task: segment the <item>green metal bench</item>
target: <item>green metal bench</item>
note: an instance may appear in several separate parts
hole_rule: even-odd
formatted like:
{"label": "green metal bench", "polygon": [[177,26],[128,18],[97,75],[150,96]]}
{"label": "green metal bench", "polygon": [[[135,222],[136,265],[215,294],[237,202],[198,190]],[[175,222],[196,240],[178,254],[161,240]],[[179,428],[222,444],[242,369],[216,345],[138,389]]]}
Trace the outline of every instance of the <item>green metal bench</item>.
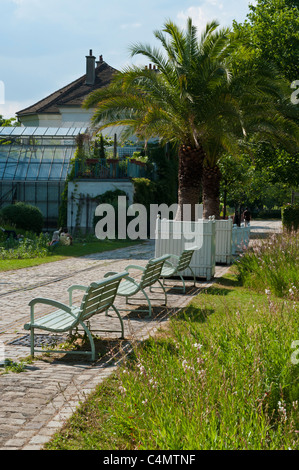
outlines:
{"label": "green metal bench", "polygon": [[180,277],[183,283],[183,292],[186,293],[185,283],[184,279],[181,273],[188,269],[190,270],[193,276],[194,282],[194,287],[196,284],[196,278],[194,273],[190,265],[190,263],[194,252],[199,247],[195,246],[186,249],[182,252],[180,256],[174,255],[168,255],[175,259],[176,263],[174,264],[169,261],[166,261],[162,269],[161,274],[161,278],[163,278],[163,286],[165,278],[168,278],[178,276]]}
{"label": "green metal bench", "polygon": [[[165,262],[169,257],[169,255],[165,255],[158,258],[153,259],[149,260],[146,266],[142,267],[138,265],[130,265],[125,268],[128,273],[130,269],[136,269],[142,271],[142,275],[140,280],[137,280],[130,276],[126,277],[127,278],[120,283],[116,294],[121,296],[126,297],[126,303],[128,303],[128,298],[133,296],[140,291],[143,293],[147,301],[149,308],[147,311],[151,318],[152,310],[151,303],[149,298],[145,291],[145,288],[150,287],[157,282],[160,284],[164,292],[165,298],[165,305],[167,305],[167,295],[163,285],[160,279],[163,266]],[[109,272],[104,276],[108,276],[114,274],[113,272]]]}
{"label": "green metal bench", "polygon": [[[123,321],[118,310],[114,305],[117,290],[122,279],[128,276],[128,272],[122,272],[105,279],[99,282],[92,282],[89,286],[75,285],[68,288],[69,298],[69,305],[50,299],[44,298],[35,298],[28,303],[31,310],[30,317],[30,321],[24,325],[24,329],[30,331],[31,354],[33,357],[35,352],[49,352],[90,354],[93,361],[95,360],[95,345],[90,331],[85,322],[93,316],[100,313],[105,312],[108,316],[108,311],[111,307],[119,318],[121,326],[121,339],[124,339],[124,330]],[[69,351],[61,350],[55,351],[52,349],[49,351],[35,349],[34,334],[36,330],[42,330],[50,332],[59,333],[70,332],[80,325],[88,336],[91,347],[91,351]],[[39,318],[35,318],[35,306],[38,304],[45,304],[55,307],[54,311]],[[80,307],[72,305],[72,295],[74,290],[80,290],[85,291]],[[112,332],[112,330],[104,330]]]}

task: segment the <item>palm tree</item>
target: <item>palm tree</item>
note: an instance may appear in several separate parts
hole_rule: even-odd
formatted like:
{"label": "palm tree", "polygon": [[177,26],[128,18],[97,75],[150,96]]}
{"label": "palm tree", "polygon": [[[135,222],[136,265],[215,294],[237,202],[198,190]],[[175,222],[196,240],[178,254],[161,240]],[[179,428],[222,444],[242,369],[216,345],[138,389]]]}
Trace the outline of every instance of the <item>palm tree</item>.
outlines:
{"label": "palm tree", "polygon": [[91,93],[84,103],[85,108],[96,108],[92,120],[97,129],[101,130],[110,126],[123,126],[125,137],[134,134],[141,139],[159,138],[162,143],[171,142],[177,146],[179,159],[178,182],[178,205],[177,220],[184,218],[183,209],[184,205],[191,205],[191,221],[196,217],[195,207],[199,202],[201,187],[204,206],[204,218],[214,215],[219,219],[219,192],[221,175],[218,165],[219,159],[224,152],[238,153],[240,143],[249,136],[254,135],[271,138],[286,137],[291,124],[278,112],[277,104],[282,102],[281,84],[269,67],[244,74],[242,69],[232,74],[232,57],[239,52],[240,39],[237,33],[232,34],[228,28],[219,29],[216,21],[207,24],[204,32],[198,37],[196,28],[189,17],[186,30],[182,30],[170,21],[166,22],[162,31],[155,31],[154,35],[163,47],[162,51],[149,45],[135,44],[131,49],[132,56],[140,54],[149,59],[155,68],[148,69],[134,66],[116,74],[112,82],[108,87]]}
{"label": "palm tree", "polygon": [[231,40],[228,28],[217,30],[219,24],[214,21],[208,24],[198,40],[197,30],[189,17],[186,30],[182,30],[170,21],[166,22],[162,31],[153,32],[163,47],[163,52],[148,45],[137,44],[131,48],[132,56],[140,54],[148,58],[155,68],[149,69],[133,66],[116,74],[111,84],[106,88],[95,91],[86,100],[84,106],[88,108],[96,108],[92,119],[98,130],[113,126],[123,126],[124,131],[141,139],[159,138],[162,143],[171,142],[177,145],[179,160],[178,183],[178,212],[176,218],[181,220],[183,213],[183,204],[191,204],[191,220],[195,218],[195,205],[199,203],[203,170],[206,159],[213,154],[215,146],[230,149],[231,144],[226,132],[228,121],[233,122],[240,135],[242,134],[239,112],[235,103],[226,92],[231,76],[227,66],[228,58],[236,46]]}

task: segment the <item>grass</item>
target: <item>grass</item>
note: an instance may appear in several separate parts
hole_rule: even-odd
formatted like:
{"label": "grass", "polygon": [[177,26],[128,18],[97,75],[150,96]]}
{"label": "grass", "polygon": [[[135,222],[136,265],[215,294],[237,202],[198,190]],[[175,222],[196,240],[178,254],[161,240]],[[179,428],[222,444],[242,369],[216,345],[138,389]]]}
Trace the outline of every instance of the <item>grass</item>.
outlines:
{"label": "grass", "polygon": [[132,354],[112,377],[99,386],[78,409],[64,427],[45,447],[51,450],[201,450],[269,450],[298,449],[299,413],[299,385],[298,381],[299,365],[292,359],[294,351],[292,344],[298,338],[298,304],[295,300],[279,298],[270,293],[258,292],[243,286],[236,271],[232,271],[211,288],[194,298],[187,308],[160,329],[156,336],[135,347]]}
{"label": "grass", "polygon": [[78,257],[101,252],[123,248],[130,246],[134,243],[137,243],[127,240],[111,240],[100,241],[102,240],[91,241],[82,239],[77,242],[75,238],[73,246],[57,246],[43,253],[43,256],[38,256],[38,251],[33,252],[31,257],[21,258],[16,258],[14,253],[14,256],[8,259],[0,259],[0,272],[5,271],[26,268],[39,265],[46,263],[62,260],[71,257]]}
{"label": "grass", "polygon": [[33,363],[31,358],[27,358],[17,362],[16,362],[10,359],[6,359],[4,362],[3,367],[1,364],[0,369],[0,375],[2,375],[10,373],[10,372],[15,373],[20,373],[26,371],[27,364]]}
{"label": "grass", "polygon": [[238,273],[240,279],[245,286],[264,292],[269,290],[281,298],[286,297],[293,299],[299,300],[299,238],[298,233],[285,231],[282,233],[276,234],[249,249],[240,259],[237,263]]}

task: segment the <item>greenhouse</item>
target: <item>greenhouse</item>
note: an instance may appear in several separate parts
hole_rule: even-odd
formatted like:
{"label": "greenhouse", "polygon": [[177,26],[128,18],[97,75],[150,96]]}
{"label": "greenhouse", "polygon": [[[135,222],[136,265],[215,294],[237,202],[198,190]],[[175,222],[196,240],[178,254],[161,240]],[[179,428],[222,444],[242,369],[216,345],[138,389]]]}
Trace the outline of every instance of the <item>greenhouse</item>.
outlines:
{"label": "greenhouse", "polygon": [[43,127],[0,127],[0,208],[16,201],[21,201],[39,207],[45,217],[45,229],[56,227],[61,196],[70,167],[70,162],[74,155],[76,148],[76,136],[86,133],[87,127],[49,128]]}

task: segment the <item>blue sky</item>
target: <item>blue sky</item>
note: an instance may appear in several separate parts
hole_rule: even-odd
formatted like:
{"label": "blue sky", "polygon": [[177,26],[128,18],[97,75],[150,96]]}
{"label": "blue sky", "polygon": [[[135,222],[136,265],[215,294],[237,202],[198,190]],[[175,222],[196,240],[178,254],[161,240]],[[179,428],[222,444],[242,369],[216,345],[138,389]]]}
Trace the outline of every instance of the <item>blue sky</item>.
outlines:
{"label": "blue sky", "polygon": [[255,2],[247,0],[149,0],[105,0],[0,0],[1,23],[0,38],[0,83],[4,89],[4,99],[0,97],[0,114],[10,118],[18,111],[32,104],[79,77],[85,73],[85,58],[91,48],[95,56],[103,55],[103,59],[110,65],[120,70],[128,63],[144,63],[144,59],[136,57],[131,59],[129,53],[129,46],[136,42],[155,44],[153,31],[162,28],[164,22],[168,19],[183,27],[186,22],[187,17],[191,17],[200,30],[210,20],[217,19],[221,26],[231,26],[233,19],[243,22],[249,12],[248,5]]}

